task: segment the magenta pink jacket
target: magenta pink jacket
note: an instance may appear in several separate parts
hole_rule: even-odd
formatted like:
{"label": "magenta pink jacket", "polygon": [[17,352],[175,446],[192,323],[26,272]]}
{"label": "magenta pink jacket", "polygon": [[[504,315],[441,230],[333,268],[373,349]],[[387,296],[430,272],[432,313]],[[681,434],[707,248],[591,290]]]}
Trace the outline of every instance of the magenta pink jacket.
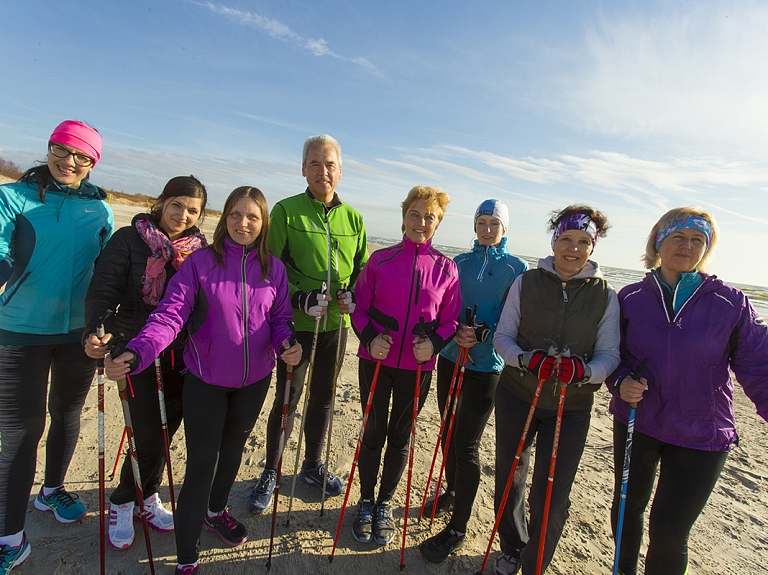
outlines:
{"label": "magenta pink jacket", "polygon": [[[456,264],[431,246],[431,241],[417,245],[405,237],[400,243],[374,252],[362,270],[355,287],[356,308],[351,317],[353,327],[361,342],[357,356],[364,359],[372,359],[367,348],[376,336],[384,332],[388,321],[393,325],[389,333],[393,340],[393,344],[383,366],[416,371],[418,365],[413,352],[413,339],[418,335],[417,326],[422,316],[426,325],[425,332],[433,344],[436,355],[456,333],[461,303],[457,269]],[[435,356],[422,366],[431,371],[435,364]]]}

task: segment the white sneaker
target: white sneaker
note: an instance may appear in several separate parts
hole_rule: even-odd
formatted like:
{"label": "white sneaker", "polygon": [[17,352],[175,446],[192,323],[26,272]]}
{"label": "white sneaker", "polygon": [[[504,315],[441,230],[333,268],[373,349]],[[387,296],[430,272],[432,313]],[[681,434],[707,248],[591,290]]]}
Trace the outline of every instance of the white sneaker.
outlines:
{"label": "white sneaker", "polygon": [[520,571],[521,567],[520,559],[510,555],[500,552],[495,559],[495,575],[515,575]]}
{"label": "white sneaker", "polygon": [[[172,512],[163,507],[158,493],[155,493],[144,500],[144,507],[148,523],[153,530],[163,533],[174,532],[174,520]],[[140,511],[138,507],[134,507],[134,521],[140,521]]]}
{"label": "white sneaker", "polygon": [[126,549],[132,545],[135,537],[133,523],[133,517],[134,503],[130,502],[122,505],[117,505],[110,503],[108,538],[110,546],[116,549],[121,550]]}

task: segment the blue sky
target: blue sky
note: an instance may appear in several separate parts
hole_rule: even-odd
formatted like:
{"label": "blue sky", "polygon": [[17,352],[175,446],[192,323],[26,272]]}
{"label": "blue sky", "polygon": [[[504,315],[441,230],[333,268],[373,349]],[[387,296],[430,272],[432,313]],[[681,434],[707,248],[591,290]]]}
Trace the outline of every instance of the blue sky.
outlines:
{"label": "blue sky", "polygon": [[69,117],[88,121],[103,133],[106,150],[91,179],[102,186],[156,195],[171,176],[193,173],[205,183],[217,208],[233,188],[246,183],[263,189],[270,203],[305,189],[300,167],[301,144],[310,135],[327,132],[341,141],[344,157],[339,195],[362,213],[371,236],[399,237],[399,204],[413,184],[435,185],[448,192],[453,200],[434,241],[459,247],[471,245],[473,209],[486,197],[498,197],[511,207],[510,241],[513,252],[538,257],[551,253],[545,225],[548,211],[584,201],[607,213],[614,227],[593,254],[600,264],[638,269],[647,234],[658,217],[671,207],[695,203],[714,212],[723,233],[710,271],[729,281],[768,286],[765,251],[768,230],[768,4],[744,2],[572,2],[316,2],[244,0],[110,3],[85,0],[77,3],[10,0],[0,6],[3,87],[0,91],[0,155],[25,166],[44,157],[47,136],[58,122]]}

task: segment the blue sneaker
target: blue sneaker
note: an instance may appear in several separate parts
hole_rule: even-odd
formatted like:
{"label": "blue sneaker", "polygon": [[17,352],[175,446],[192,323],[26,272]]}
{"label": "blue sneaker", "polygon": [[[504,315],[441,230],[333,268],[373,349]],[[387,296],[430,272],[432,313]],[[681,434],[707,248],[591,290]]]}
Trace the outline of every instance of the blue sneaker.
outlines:
{"label": "blue sneaker", "polygon": [[22,564],[24,560],[28,557],[31,551],[31,547],[24,532],[21,545],[17,547],[6,545],[0,545],[0,575],[5,575],[18,566]]}
{"label": "blue sneaker", "polygon": [[299,477],[303,482],[309,485],[314,486],[322,490],[324,481],[324,476],[327,472],[327,482],[325,492],[327,496],[332,497],[340,495],[344,489],[344,485],[342,481],[329,471],[327,471],[323,462],[319,461],[313,468],[309,469],[302,468]]}
{"label": "blue sneaker", "polygon": [[275,470],[269,469],[265,469],[262,474],[257,485],[250,493],[248,504],[250,511],[257,514],[263,513],[268,507],[271,501],[276,484],[277,474]]}
{"label": "blue sneaker", "polygon": [[44,496],[42,488],[38,495],[34,501],[34,507],[39,510],[44,511],[52,511],[56,519],[62,523],[71,523],[80,519],[86,514],[86,509],[82,502],[80,502],[78,496],[70,493],[62,486],[57,489],[48,496]]}

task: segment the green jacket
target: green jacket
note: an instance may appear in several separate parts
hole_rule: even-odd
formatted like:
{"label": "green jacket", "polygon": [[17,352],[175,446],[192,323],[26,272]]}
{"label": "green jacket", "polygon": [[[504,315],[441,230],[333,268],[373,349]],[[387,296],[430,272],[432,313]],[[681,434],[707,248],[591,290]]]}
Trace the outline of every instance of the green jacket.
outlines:
{"label": "green jacket", "polygon": [[[362,217],[356,210],[341,202],[336,194],[329,208],[316,200],[308,189],[303,193],[281,200],[274,205],[271,215],[269,242],[270,251],[285,264],[289,282],[289,290],[291,298],[297,291],[308,292],[322,287],[322,283],[326,282],[331,297],[326,318],[320,324],[321,331],[333,331],[339,328],[339,315],[335,294],[345,283],[351,291],[368,257],[367,240]],[[314,331],[315,318],[294,309],[294,323],[297,331]],[[344,317],[344,327],[349,327],[349,317]]]}

